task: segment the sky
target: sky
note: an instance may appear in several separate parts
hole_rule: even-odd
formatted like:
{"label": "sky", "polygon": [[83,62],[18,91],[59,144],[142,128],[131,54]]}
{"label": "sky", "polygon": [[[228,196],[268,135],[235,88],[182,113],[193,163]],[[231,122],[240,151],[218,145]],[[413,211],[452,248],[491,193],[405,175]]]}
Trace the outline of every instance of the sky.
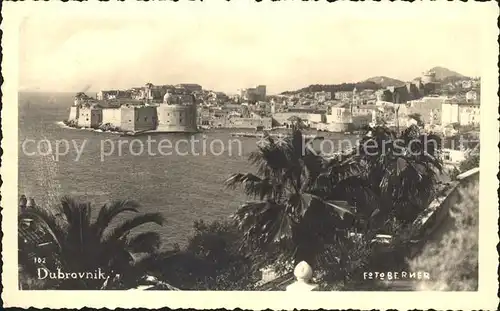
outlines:
{"label": "sky", "polygon": [[261,84],[267,85],[269,94],[301,88],[313,84],[327,84],[361,81],[373,76],[386,76],[409,81],[434,66],[442,66],[468,76],[479,76],[481,66],[479,62],[481,45],[478,25],[472,22],[452,20],[418,18],[409,20],[333,18],[327,14],[309,14],[281,16],[256,12],[244,14],[242,10],[229,14],[196,13],[190,14],[167,14],[163,16],[129,18],[77,17],[44,18],[40,17],[26,18],[20,26],[19,47],[19,85],[21,90],[60,91],[82,91],[96,92],[102,89],[122,89],[143,85],[147,82],[157,84],[198,83],[206,89],[235,93],[240,89]]}

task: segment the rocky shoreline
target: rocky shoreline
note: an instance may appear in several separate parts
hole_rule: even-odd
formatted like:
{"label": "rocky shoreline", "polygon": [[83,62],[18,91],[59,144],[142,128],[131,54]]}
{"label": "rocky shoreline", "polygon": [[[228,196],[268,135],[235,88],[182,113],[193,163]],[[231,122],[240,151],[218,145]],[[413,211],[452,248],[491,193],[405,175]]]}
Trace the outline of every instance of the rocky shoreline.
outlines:
{"label": "rocky shoreline", "polygon": [[[65,120],[63,121],[57,122],[59,125],[68,128],[82,130],[87,130],[100,133],[104,133],[119,134],[123,136],[136,136],[144,134],[159,133],[177,133],[175,132],[169,132],[154,130],[130,131],[126,131],[122,130],[118,127],[111,125],[110,123],[102,124],[97,127],[84,127],[78,126],[76,122],[71,120]],[[193,132],[193,134],[201,131],[198,130],[197,132]]]}
{"label": "rocky shoreline", "polygon": [[117,127],[113,126],[109,123],[103,124],[97,127],[84,127],[78,126],[76,122],[71,120],[63,120],[65,121],[56,122],[60,125],[68,128],[84,130],[89,130],[97,132],[103,132],[117,134],[122,134],[133,133],[124,131]]}

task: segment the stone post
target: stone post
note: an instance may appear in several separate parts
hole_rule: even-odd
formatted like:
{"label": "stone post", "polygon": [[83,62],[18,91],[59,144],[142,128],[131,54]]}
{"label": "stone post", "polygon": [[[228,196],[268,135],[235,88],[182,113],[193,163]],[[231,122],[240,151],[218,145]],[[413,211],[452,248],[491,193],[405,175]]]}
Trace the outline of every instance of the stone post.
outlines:
{"label": "stone post", "polygon": [[310,283],[311,278],[313,273],[312,269],[308,263],[304,261],[302,261],[295,267],[294,272],[294,276],[296,277],[296,281],[290,285],[285,289],[288,291],[310,291],[317,290],[317,285]]}
{"label": "stone post", "polygon": [[31,198],[31,197],[27,199],[26,208],[32,208],[36,207],[36,204],[34,198]]}
{"label": "stone post", "polygon": [[19,205],[21,212],[26,210],[27,202],[28,202],[26,196],[24,195],[22,195],[20,196]]}

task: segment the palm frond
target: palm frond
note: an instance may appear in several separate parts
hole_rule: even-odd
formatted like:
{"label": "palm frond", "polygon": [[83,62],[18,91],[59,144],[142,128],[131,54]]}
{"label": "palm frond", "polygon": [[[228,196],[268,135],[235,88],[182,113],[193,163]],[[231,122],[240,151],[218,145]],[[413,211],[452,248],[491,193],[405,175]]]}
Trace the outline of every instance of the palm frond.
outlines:
{"label": "palm frond", "polygon": [[140,206],[137,202],[130,200],[117,200],[110,203],[105,204],[100,210],[97,217],[96,221],[93,223],[92,227],[95,233],[98,237],[102,237],[104,232],[114,218],[121,213],[128,211],[138,213],[138,209]]}
{"label": "palm frond", "polygon": [[356,208],[348,203],[347,201],[329,200],[331,201],[321,201],[328,206],[333,208],[339,215],[342,219],[344,218],[346,214],[355,215],[356,215]]}
{"label": "palm frond", "polygon": [[271,137],[267,138],[268,143],[260,146],[259,145],[258,150],[252,152],[249,156],[249,160],[251,164],[257,166],[257,173],[262,176],[267,176],[271,177],[279,178],[283,170],[289,167],[289,156],[287,155],[289,152],[289,143],[287,138],[283,139],[284,144],[279,144],[275,143],[273,139]]}
{"label": "palm frond", "polygon": [[269,178],[262,179],[256,175],[249,173],[245,174],[237,173],[230,176],[225,182],[226,187],[234,188],[239,185],[243,185],[245,194],[249,196],[255,197],[259,197],[261,200],[273,193],[273,186]]}
{"label": "palm frond", "polygon": [[92,243],[94,243],[92,235],[90,231],[90,225],[91,207],[89,203],[79,203],[75,201],[70,201],[70,204],[66,208],[70,210],[68,221],[68,230],[66,238],[66,241],[69,247],[77,253],[74,253],[73,256],[78,256],[78,254],[84,255],[88,246]]}
{"label": "palm frond", "polygon": [[117,240],[121,239],[125,235],[135,228],[140,226],[144,224],[153,223],[159,225],[163,225],[164,219],[161,213],[144,213],[146,214],[138,215],[131,219],[125,221],[120,224],[104,237],[102,241],[106,243],[110,243]]}
{"label": "palm frond", "polygon": [[20,214],[18,218],[20,223],[26,221],[33,221],[35,225],[38,225],[52,237],[54,243],[61,249],[63,244],[65,243],[65,239],[67,232],[61,225],[53,214],[45,209],[37,206],[24,211]]}
{"label": "palm frond", "polygon": [[290,214],[288,214],[286,206],[270,201],[262,202],[250,202],[240,207],[233,217],[237,222],[239,227],[244,233],[244,242],[248,245],[268,245],[273,242],[278,242],[285,239],[291,238],[292,234],[292,228],[293,220]]}
{"label": "palm frond", "polygon": [[61,209],[65,218],[66,218],[67,222],[71,223],[72,222],[75,211],[78,210],[80,203],[78,202],[73,198],[69,196],[63,196],[61,199]]}
{"label": "palm frond", "polygon": [[129,250],[134,253],[151,253],[155,252],[159,249],[161,242],[160,235],[156,232],[146,232],[135,235],[133,238],[128,239],[126,243]]}

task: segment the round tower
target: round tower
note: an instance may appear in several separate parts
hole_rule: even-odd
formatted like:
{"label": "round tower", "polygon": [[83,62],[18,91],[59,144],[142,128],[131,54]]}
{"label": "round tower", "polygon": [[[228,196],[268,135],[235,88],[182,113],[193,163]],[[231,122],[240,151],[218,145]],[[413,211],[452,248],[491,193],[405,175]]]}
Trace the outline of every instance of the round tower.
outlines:
{"label": "round tower", "polygon": [[435,78],[436,74],[434,71],[426,71],[428,72],[424,72],[422,76],[422,82],[425,84],[431,83],[435,82]]}

